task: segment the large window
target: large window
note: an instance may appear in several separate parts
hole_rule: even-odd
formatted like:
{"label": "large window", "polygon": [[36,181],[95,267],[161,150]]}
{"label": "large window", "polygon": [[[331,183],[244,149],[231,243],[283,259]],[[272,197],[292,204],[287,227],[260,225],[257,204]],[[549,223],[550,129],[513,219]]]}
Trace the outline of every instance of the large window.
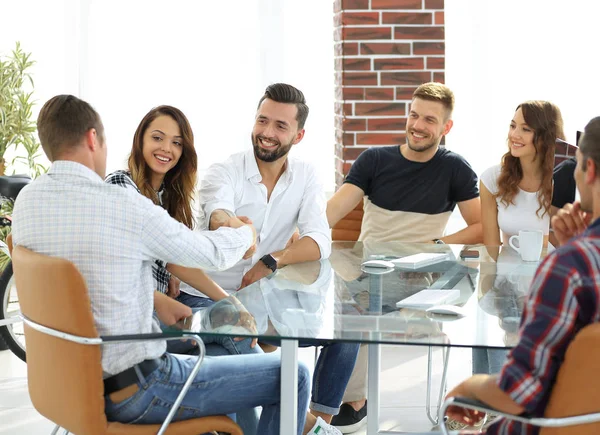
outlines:
{"label": "large window", "polygon": [[34,70],[37,98],[41,104],[54,94],[73,93],[90,102],[103,117],[109,145],[108,171],[123,168],[130,149],[134,131],[145,113],[154,106],[168,104],[178,107],[188,116],[194,131],[200,176],[210,164],[226,159],[232,153],[248,149],[257,102],[268,84],[281,81],[295,85],[305,93],[310,110],[304,140],[292,150],[292,155],[313,161],[325,181],[327,190],[333,190],[334,179],[333,152],[333,78],[332,3],[324,0],[241,0],[210,2],[190,0],[159,1],[153,0],[46,0],[9,2],[2,0],[2,17],[8,17],[0,28],[0,51],[7,53],[18,39],[38,62]]}

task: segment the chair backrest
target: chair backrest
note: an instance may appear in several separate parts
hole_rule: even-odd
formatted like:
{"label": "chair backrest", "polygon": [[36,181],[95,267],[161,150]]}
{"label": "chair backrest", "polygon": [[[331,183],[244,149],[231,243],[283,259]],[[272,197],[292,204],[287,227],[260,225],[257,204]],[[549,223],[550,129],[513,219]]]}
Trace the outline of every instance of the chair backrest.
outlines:
{"label": "chair backrest", "polygon": [[[25,325],[29,393],[34,406],[38,412],[57,424],[73,433],[94,435],[106,433],[107,422],[105,417],[100,346],[79,344],[45,334]],[[12,262],[21,311],[29,319],[47,327],[74,335],[91,338],[98,337],[94,322],[85,281],[75,266],[67,260],[39,254],[17,245],[13,250]]]}
{"label": "chair backrest", "polygon": [[[564,360],[560,368],[552,390],[550,399],[545,411],[545,417],[554,418],[600,412],[600,366],[600,323],[595,323],[582,329],[568,347]],[[600,433],[600,423],[588,424],[562,428],[542,428],[541,435],[588,435]]]}
{"label": "chair backrest", "polygon": [[332,229],[332,240],[345,241],[357,241],[360,235],[363,216],[364,216],[363,201],[360,201],[358,205],[336,224]]}

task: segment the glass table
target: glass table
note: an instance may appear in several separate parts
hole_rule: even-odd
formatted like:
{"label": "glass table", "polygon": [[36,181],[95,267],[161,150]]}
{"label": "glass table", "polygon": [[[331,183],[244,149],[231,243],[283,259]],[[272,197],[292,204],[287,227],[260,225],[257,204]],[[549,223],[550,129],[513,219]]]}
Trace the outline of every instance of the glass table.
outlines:
{"label": "glass table", "polygon": [[[254,337],[281,340],[282,379],[281,392],[282,403],[281,434],[295,433],[297,401],[297,368],[298,340],[310,340],[316,344],[335,341],[368,343],[368,391],[369,413],[367,434],[392,433],[379,431],[379,381],[381,344],[429,346],[427,410],[430,420],[435,424],[438,420],[431,415],[430,399],[432,347],[443,347],[444,369],[438,407],[443,395],[450,347],[487,348],[510,348],[515,344],[524,301],[538,263],[522,262],[517,253],[510,248],[468,246],[479,254],[478,258],[461,259],[462,245],[407,244],[403,243],[371,244],[356,242],[333,242],[331,258],[286,267],[206,309],[201,310],[178,325],[183,331],[207,335],[220,334],[237,337]],[[454,290],[446,303],[463,307],[464,317],[428,313],[422,308],[397,308],[396,303],[422,290]],[[423,252],[446,254],[438,262],[417,268],[401,266],[375,268],[362,265],[368,259],[392,260]]]}

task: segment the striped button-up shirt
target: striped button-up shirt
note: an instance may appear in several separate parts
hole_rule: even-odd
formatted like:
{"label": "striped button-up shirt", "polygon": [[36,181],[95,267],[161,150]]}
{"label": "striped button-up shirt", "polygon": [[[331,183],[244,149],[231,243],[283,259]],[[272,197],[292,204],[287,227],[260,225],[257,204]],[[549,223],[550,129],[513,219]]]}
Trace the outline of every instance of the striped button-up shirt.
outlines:
{"label": "striped button-up shirt", "polygon": [[[568,347],[578,331],[589,324],[600,322],[600,219],[597,219],[586,231],[583,235],[572,240],[549,255],[539,266],[522,316],[519,343],[510,353],[499,377],[498,385],[504,391],[531,416],[542,417],[549,399],[553,384]],[[539,433],[539,428],[501,419],[487,430],[487,434],[518,435],[531,435]]]}
{"label": "striped button-up shirt", "polygon": [[[211,232],[193,232],[169,216],[167,212],[136,192],[106,183],[94,172],[85,166],[71,161],[58,161],[53,163],[49,171],[22,190],[15,204],[12,229],[14,243],[46,255],[62,257],[74,263],[83,276],[87,284],[96,326],[100,335],[132,334],[156,332],[160,330],[152,315],[154,286],[152,275],[152,264],[156,258],[187,267],[197,267],[215,271],[227,269],[239,261],[252,244],[252,230],[246,226],[238,229],[224,228]],[[138,342],[107,345],[103,347],[102,364],[106,376],[118,373],[144,360],[158,357],[165,352],[165,342]]]}

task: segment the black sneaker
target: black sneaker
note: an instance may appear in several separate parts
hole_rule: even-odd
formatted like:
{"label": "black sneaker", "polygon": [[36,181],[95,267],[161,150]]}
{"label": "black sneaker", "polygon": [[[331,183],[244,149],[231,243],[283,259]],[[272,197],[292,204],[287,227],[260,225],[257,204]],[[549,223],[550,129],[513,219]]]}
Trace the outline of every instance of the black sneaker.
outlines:
{"label": "black sneaker", "polygon": [[334,416],[330,424],[335,427],[344,434],[354,433],[366,423],[367,417],[367,404],[365,400],[365,404],[359,411],[355,411],[351,405],[347,404],[342,404],[338,415]]}

